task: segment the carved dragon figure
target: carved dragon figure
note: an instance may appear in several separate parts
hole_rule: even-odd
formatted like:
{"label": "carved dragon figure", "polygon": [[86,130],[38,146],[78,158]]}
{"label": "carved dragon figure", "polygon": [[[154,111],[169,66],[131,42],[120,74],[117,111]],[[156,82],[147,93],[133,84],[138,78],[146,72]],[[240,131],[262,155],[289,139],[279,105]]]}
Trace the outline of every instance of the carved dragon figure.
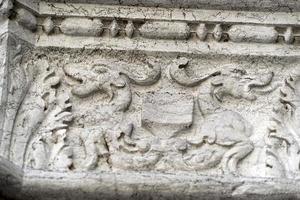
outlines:
{"label": "carved dragon figure", "polygon": [[237,169],[238,162],[244,158],[253,151],[254,146],[249,138],[252,134],[252,126],[238,113],[227,109],[220,105],[224,97],[229,96],[239,99],[241,98],[252,101],[256,99],[255,91],[260,89],[266,92],[272,91],[274,87],[267,86],[271,83],[273,77],[273,73],[266,73],[262,78],[246,76],[242,70],[238,70],[231,72],[228,74],[224,74],[219,71],[215,72],[196,78],[188,76],[185,70],[188,65],[188,59],[184,58],[179,58],[170,69],[170,75],[178,84],[189,87],[198,85],[209,78],[211,78],[211,90],[210,94],[202,94],[201,91],[196,103],[199,107],[202,117],[202,122],[196,133],[196,139],[188,141],[191,146],[199,147],[205,145],[213,145],[221,148],[215,148],[215,150],[210,157],[204,158],[202,154],[193,153],[189,154],[188,150],[184,157],[185,163],[191,166],[195,169],[206,169],[221,164],[224,173],[238,174]]}
{"label": "carved dragon figure", "polygon": [[277,104],[273,107],[274,114],[271,118],[270,122],[271,121],[268,132],[265,139],[267,145],[266,154],[267,154],[266,167],[272,169],[272,172],[276,172],[276,176],[282,177],[293,178],[300,178],[300,139],[299,124],[300,90],[300,74],[298,69],[290,72],[289,76],[285,78],[279,91],[279,97],[277,100]]}
{"label": "carved dragon figure", "polygon": [[[138,85],[150,85],[155,83],[160,77],[160,67],[157,65],[148,63],[148,69],[143,77],[140,77],[129,72],[125,67],[127,66],[119,65],[115,68],[108,63],[96,63],[91,66],[87,66],[79,64],[69,64],[64,67],[64,71],[66,75],[80,82],[71,89],[72,94],[80,98],[85,98],[96,93],[105,93],[109,99],[107,103],[102,103],[99,108],[99,112],[105,111],[107,115],[109,112],[109,122],[89,129],[88,133],[83,133],[83,139],[86,152],[86,163],[85,168],[90,169],[96,168],[100,157],[105,159],[109,162],[117,162],[118,152],[123,151],[131,152],[138,151],[138,146],[131,138],[131,136],[133,125],[120,120],[119,115],[122,115],[129,107],[132,99],[130,83]],[[144,165],[148,165],[145,161]]]}

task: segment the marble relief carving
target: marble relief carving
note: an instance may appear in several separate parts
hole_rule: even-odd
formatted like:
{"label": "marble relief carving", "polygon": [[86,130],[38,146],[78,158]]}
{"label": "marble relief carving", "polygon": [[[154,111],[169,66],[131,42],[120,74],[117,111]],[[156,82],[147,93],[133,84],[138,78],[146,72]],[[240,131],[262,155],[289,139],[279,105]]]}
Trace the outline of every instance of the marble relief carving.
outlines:
{"label": "marble relief carving", "polygon": [[[236,109],[228,104],[228,100],[250,105],[258,101],[264,96],[280,94],[280,104],[283,108],[274,109],[276,126],[269,127],[269,134],[266,133],[266,170],[271,166],[282,174],[293,173],[292,178],[298,170],[297,165],[297,133],[286,126],[296,127],[295,115],[297,93],[296,84],[298,75],[294,73],[282,83],[272,70],[262,70],[257,74],[235,65],[196,71],[199,66],[192,58],[182,57],[170,59],[167,63],[154,56],[145,56],[145,59],[130,61],[115,58],[78,60],[71,56],[62,62],[60,57],[56,61],[43,54],[37,55],[34,60],[26,64],[33,78],[27,95],[22,103],[14,126],[10,157],[14,162],[27,168],[55,171],[115,171],[122,170],[145,171],[160,171],[167,172],[176,170],[217,174],[242,175],[243,162],[252,162],[255,151],[260,151],[253,140],[257,135],[253,119],[246,117],[238,105]],[[278,143],[293,147],[288,155]],[[283,157],[290,156],[291,162],[282,162]],[[291,109],[288,113],[286,106]]]}
{"label": "marble relief carving", "polygon": [[7,56],[3,51],[4,56],[2,56],[3,60],[1,62],[1,71],[2,73],[0,77],[1,83],[0,82],[1,102],[0,108],[1,112],[0,126],[1,134],[0,133],[1,141],[1,147],[0,149],[1,155],[8,159],[9,153],[12,137],[11,131],[14,129],[16,117],[18,116],[19,108],[23,101],[30,86],[32,80],[32,76],[30,74],[30,69],[28,69],[22,65],[22,61],[25,50],[23,48],[21,43],[18,39],[13,36],[10,36],[6,34],[1,34],[1,42],[3,46],[7,45],[11,46],[10,51],[6,52]]}
{"label": "marble relief carving", "polygon": [[298,132],[298,128],[299,124],[298,122],[299,114],[298,116],[299,108],[299,70],[292,70],[282,83],[280,87],[278,98],[278,102],[275,105],[273,109],[274,114],[271,118],[270,125],[268,130],[268,134],[266,138],[266,142],[268,146],[267,151],[268,156],[267,159],[267,167],[272,168],[278,174],[282,177],[292,178],[299,177],[300,161],[299,152],[300,136]]}
{"label": "marble relief carving", "polygon": [[[178,21],[150,21],[150,20],[143,22],[139,21],[95,18],[91,19],[82,17],[68,17],[64,19],[49,17],[43,18],[42,28],[39,33],[41,35],[45,34],[51,36],[63,35],[72,36],[94,37],[129,38],[141,38],[159,40],[179,40],[177,41],[193,39],[194,42],[198,40],[205,42],[209,42],[214,41],[218,42],[253,43],[272,44],[279,43],[282,39],[287,44],[294,44],[296,36],[298,38],[298,32],[296,27],[288,26],[276,26],[234,24],[208,23],[190,23]],[[24,19],[31,23],[25,23],[30,30],[34,30],[36,21],[32,16],[30,20]]]}
{"label": "marble relief carving", "polygon": [[105,2],[100,0],[0,0],[0,200],[12,182],[18,183],[18,192],[12,187],[12,198],[16,195],[21,199],[128,199],[203,199],[229,198],[244,199],[295,199],[299,198],[300,158],[299,110],[300,94],[299,23],[300,11],[299,6],[275,9],[279,6],[266,1],[254,1],[246,3],[255,7],[228,7],[220,1],[220,7],[197,7],[196,3],[186,1],[183,6],[175,1],[171,3],[155,1],[156,7],[130,1]]}

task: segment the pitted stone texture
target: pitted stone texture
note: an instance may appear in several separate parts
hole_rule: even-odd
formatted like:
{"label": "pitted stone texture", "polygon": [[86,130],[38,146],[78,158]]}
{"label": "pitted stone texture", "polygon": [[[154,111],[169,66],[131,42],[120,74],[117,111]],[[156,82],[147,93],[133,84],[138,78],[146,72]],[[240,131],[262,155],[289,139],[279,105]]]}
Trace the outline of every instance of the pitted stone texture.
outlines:
{"label": "pitted stone texture", "polygon": [[[142,2],[107,2],[94,0],[100,4],[76,4],[66,3],[56,4],[40,3],[40,10],[25,8],[33,4],[17,0],[11,16],[3,21],[7,29],[1,29],[2,33],[13,32],[17,35],[37,34],[36,49],[23,58],[27,46],[17,40],[7,41],[1,37],[1,102],[1,142],[0,151],[5,157],[25,170],[23,181],[21,171],[9,162],[0,161],[0,176],[13,173],[13,177],[0,182],[7,191],[13,191],[21,200],[82,199],[218,199],[228,198],[239,199],[272,199],[299,198],[299,116],[300,99],[299,48],[299,13],[267,12],[256,12],[274,7],[269,1],[269,8],[263,5],[266,1],[250,1],[245,5],[235,5],[232,9],[250,6],[255,12],[247,12],[227,10],[201,10],[196,8],[207,3],[207,7],[217,9],[218,4],[226,9],[225,1],[200,1],[168,2],[149,1],[145,6],[159,4],[163,7],[177,7],[171,8],[108,6],[104,4],[138,4]],[[22,184],[22,192],[18,191],[10,182]],[[187,7],[198,4],[192,9],[178,8],[183,3]],[[289,2],[279,2],[289,7],[277,9],[282,10],[290,8]]]}
{"label": "pitted stone texture", "polygon": [[278,36],[278,34],[276,30],[272,27],[265,27],[246,25],[233,25],[228,32],[230,39],[235,42],[250,42],[269,43],[273,43],[277,40]]}
{"label": "pitted stone texture", "polygon": [[100,20],[96,19],[92,20],[93,19],[79,18],[68,18],[64,20],[63,21],[60,26],[61,31],[67,35],[89,36],[98,36],[102,33],[103,29],[102,27],[103,25]]}
{"label": "pitted stone texture", "polygon": [[145,22],[139,30],[142,36],[147,38],[168,39],[187,39],[190,33],[190,29],[188,25],[186,23],[182,22]]}

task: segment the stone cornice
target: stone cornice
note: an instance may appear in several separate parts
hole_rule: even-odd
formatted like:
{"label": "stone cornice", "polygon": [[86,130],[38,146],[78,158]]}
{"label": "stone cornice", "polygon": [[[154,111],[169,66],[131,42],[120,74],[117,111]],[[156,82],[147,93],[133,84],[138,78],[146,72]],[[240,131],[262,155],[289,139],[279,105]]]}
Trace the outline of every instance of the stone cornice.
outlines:
{"label": "stone cornice", "polygon": [[[116,5],[108,5],[80,3],[53,3],[42,1],[31,1],[17,0],[15,4],[14,11],[26,10],[27,14],[23,14],[21,22],[17,12],[9,22],[10,32],[38,47],[96,48],[101,46],[105,49],[126,50],[156,51],[160,53],[160,44],[169,44],[163,52],[173,52],[177,48],[179,53],[216,54],[256,55],[281,56],[297,56],[300,35],[299,29],[300,12],[261,12],[253,11],[247,12],[240,10],[213,10],[182,8],[164,8]],[[83,21],[82,25],[75,25],[72,21],[73,17]],[[76,36],[80,42],[75,44],[66,42]],[[83,33],[88,29],[96,34],[92,35]],[[27,19],[36,21],[38,28],[33,28],[34,24]],[[96,19],[101,24],[95,24],[89,19]],[[180,24],[184,25],[182,29],[175,28]],[[74,31],[70,29],[81,30],[81,32]],[[286,49],[291,53],[285,54]],[[152,31],[157,32],[151,36]],[[68,23],[74,27],[68,27]],[[240,49],[237,53],[234,49]],[[70,22],[64,19],[72,20]]]}
{"label": "stone cornice", "polygon": [[[161,52],[160,45],[164,52],[173,52],[203,54],[217,54],[256,55],[281,56],[297,56],[299,40],[299,26],[300,12],[258,12],[254,11],[248,12],[242,11],[164,8],[109,5],[73,3],[57,3],[41,2],[39,12],[39,31],[37,32],[38,38],[36,45],[40,47],[96,48],[123,50],[139,50],[147,52]],[[73,39],[71,37],[76,37],[78,42],[74,43],[67,42]],[[286,49],[292,52],[290,54],[285,54]]]}
{"label": "stone cornice", "polygon": [[259,12],[251,11],[253,12],[222,10],[188,9],[170,8],[124,6],[93,4],[71,3],[54,3],[40,2],[40,15],[43,16],[70,17],[84,17],[113,19],[116,18],[126,20],[135,20],[139,21],[154,20],[177,21],[183,21],[189,23],[212,23],[235,24],[250,24],[265,25],[288,26],[288,25],[299,26],[300,12]]}
{"label": "stone cornice", "polygon": [[[187,173],[153,173],[142,172],[102,173],[98,174],[94,173],[89,174],[85,173],[45,172],[37,170],[30,170],[25,173],[22,192],[20,193],[21,199],[37,199],[41,196],[49,196],[56,197],[55,192],[63,194],[69,198],[74,200],[91,199],[136,199],[136,200],[149,198],[160,199],[172,199],[175,197],[178,199],[209,199],[213,200],[218,198],[241,199],[284,199],[292,198],[299,199],[299,185],[298,181],[280,179],[248,178],[198,175],[191,176]],[[268,198],[264,195],[268,193]]]}
{"label": "stone cornice", "polygon": [[[299,11],[300,9],[300,4],[298,1],[286,0],[275,0],[271,1],[265,0],[246,0],[248,1],[240,0],[223,0],[219,1],[211,0],[121,0],[123,1],[117,0],[69,0],[66,2],[73,3],[93,3],[105,5],[113,5],[136,6],[160,7],[175,8],[173,7],[182,8],[186,8],[209,9],[233,10],[260,11],[286,11],[284,12]],[[61,0],[45,0],[48,2],[59,2],[63,3],[67,1]]]}
{"label": "stone cornice", "polygon": [[276,44],[272,45],[268,44],[238,44],[230,42],[224,43],[213,42],[207,43],[208,42],[178,41],[169,40],[165,41],[154,41],[151,39],[130,39],[126,38],[124,39],[112,38],[76,37],[76,43],[72,42],[72,36],[48,36],[44,35],[39,37],[39,40],[37,44],[39,48],[54,47],[60,48],[63,43],[64,48],[81,49],[94,49],[122,51],[138,51],[154,55],[159,53],[180,55],[189,54],[218,55],[254,56],[264,56],[287,57],[294,58],[300,56],[300,48],[297,46]]}

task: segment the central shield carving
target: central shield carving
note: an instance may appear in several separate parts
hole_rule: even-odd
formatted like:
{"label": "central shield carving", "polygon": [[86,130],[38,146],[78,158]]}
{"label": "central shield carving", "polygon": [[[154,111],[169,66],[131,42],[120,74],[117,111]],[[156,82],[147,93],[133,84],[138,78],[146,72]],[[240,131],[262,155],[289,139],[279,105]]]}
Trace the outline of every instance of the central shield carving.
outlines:
{"label": "central shield carving", "polygon": [[142,126],[149,130],[152,134],[161,138],[168,138],[176,136],[179,132],[188,128],[191,126],[193,119],[193,96],[182,93],[173,94],[171,93],[158,93],[152,92],[145,95],[143,99],[142,118]]}

